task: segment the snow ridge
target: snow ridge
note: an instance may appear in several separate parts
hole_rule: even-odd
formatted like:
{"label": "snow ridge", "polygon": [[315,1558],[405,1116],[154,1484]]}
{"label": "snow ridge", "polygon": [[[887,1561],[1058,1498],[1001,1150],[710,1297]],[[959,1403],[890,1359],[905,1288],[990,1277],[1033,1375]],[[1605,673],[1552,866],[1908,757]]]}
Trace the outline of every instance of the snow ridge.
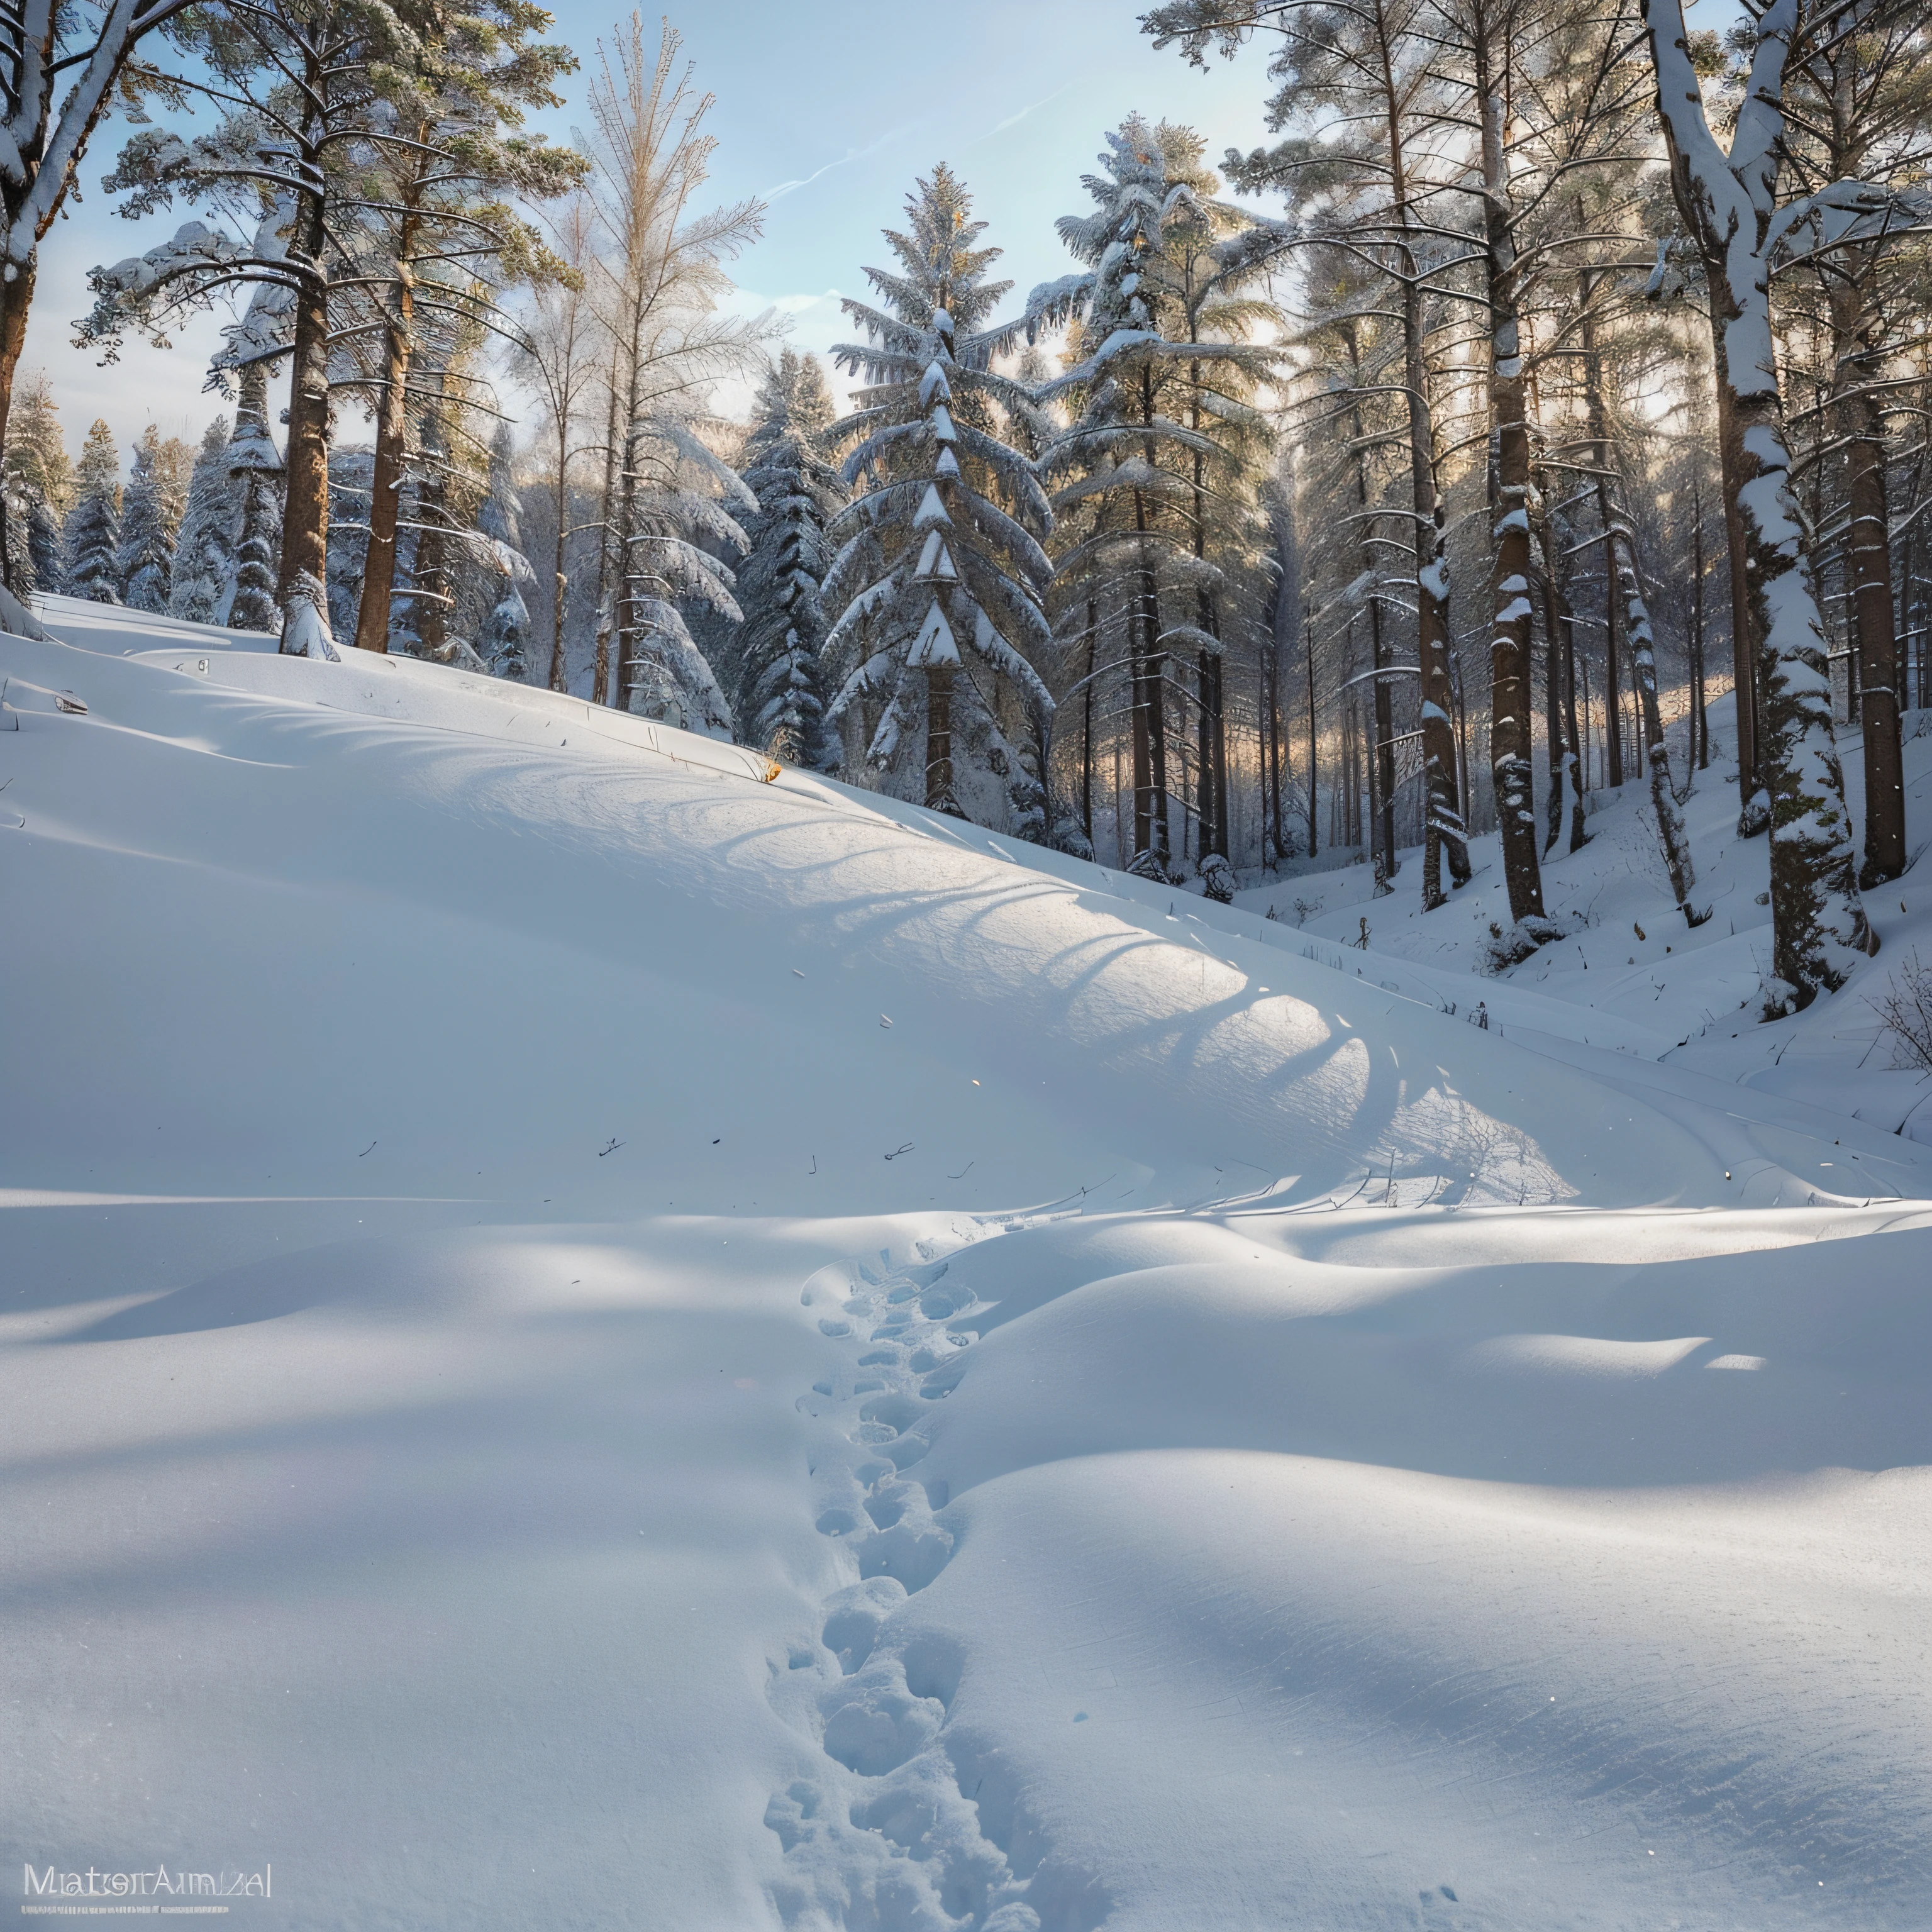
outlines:
{"label": "snow ridge", "polygon": [[764,1821],[784,1846],[784,1875],[772,1894],[785,1927],[812,1932],[1088,1932],[1105,1912],[1091,1886],[1035,1898],[1040,1850],[998,1753],[958,1734],[950,1718],[965,1660],[956,1644],[896,1614],[943,1570],[954,1552],[954,1534],[935,1514],[948,1501],[945,1487],[910,1474],[931,1448],[929,1423],[937,1405],[956,1386],[977,1332],[962,1322],[978,1302],[974,1290],[949,1280],[950,1253],[1007,1223],[975,1222],[963,1242],[924,1240],[906,1260],[849,1261],[821,1268],[804,1286],[804,1304],[829,1308],[818,1326],[828,1337],[850,1341],[854,1360],[838,1378],[820,1381],[797,1405],[803,1413],[837,1420],[843,1439],[813,1466],[818,1528],[839,1543],[848,1582],[824,1600],[818,1636],[772,1665],[773,1708],[818,1748],[820,1768],[772,1796]]}

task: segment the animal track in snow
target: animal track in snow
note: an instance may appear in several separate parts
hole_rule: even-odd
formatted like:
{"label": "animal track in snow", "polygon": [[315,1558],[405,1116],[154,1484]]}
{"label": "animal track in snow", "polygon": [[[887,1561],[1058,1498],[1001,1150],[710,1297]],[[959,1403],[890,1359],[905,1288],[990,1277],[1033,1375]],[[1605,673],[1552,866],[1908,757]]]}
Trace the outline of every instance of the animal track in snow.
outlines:
{"label": "animal track in snow", "polygon": [[[839,1543],[849,1581],[822,1603],[818,1631],[771,1666],[773,1708],[822,1753],[822,1768],[772,1797],[764,1821],[784,1846],[784,1872],[772,1895],[785,1926],[808,1932],[1081,1932],[1094,1921],[1042,1915],[1028,1900],[1037,1835],[1016,1820],[1014,1781],[994,1754],[952,1732],[950,1717],[965,1660],[957,1645],[897,1614],[946,1567],[954,1534],[936,1516],[948,1500],[944,1484],[922,1482],[915,1472],[930,1448],[930,1419],[958,1382],[976,1333],[960,1323],[976,1301],[934,1242],[920,1243],[916,1258],[834,1264],[814,1275],[802,1291],[806,1306],[827,1306],[820,1329],[852,1348],[850,1368],[800,1399],[800,1410],[840,1425],[842,1438],[813,1465],[817,1527]],[[962,1246],[1003,1224],[977,1223]]]}

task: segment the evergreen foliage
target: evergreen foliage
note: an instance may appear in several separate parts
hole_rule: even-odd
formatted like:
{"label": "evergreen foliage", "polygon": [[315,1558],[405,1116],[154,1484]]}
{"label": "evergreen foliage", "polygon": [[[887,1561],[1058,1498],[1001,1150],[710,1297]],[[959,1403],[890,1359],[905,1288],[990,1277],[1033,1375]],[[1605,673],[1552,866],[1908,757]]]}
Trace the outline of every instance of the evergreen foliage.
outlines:
{"label": "evergreen foliage", "polygon": [[75,495],[63,530],[64,590],[72,596],[104,603],[118,603],[122,492],[119,455],[111,431],[105,421],[97,418],[88,430],[76,470]]}
{"label": "evergreen foliage", "polygon": [[[1172,724],[1177,707],[1195,727],[1193,823],[1199,856],[1226,854],[1229,832],[1222,656],[1234,628],[1258,627],[1267,587],[1261,566],[1268,538],[1256,500],[1273,454],[1273,432],[1253,398],[1277,354],[1244,338],[1281,322],[1278,310],[1241,292],[1250,276],[1240,245],[1252,219],[1222,200],[1193,130],[1131,117],[1109,136],[1099,172],[1084,178],[1094,209],[1059,222],[1059,232],[1084,272],[1034,291],[1028,306],[1031,330],[1069,321],[1068,367],[1042,393],[1069,406],[1073,418],[1047,450],[1041,466],[1053,487],[1058,571],[1054,600],[1064,642],[1079,651],[1083,673],[1115,683],[1124,673],[1131,719],[1135,860],[1150,877],[1166,876],[1175,856],[1173,802],[1186,803]],[[1189,692],[1169,668],[1184,650],[1196,658],[1195,688]]]}
{"label": "evergreen foliage", "polygon": [[218,415],[208,426],[193,464],[183,518],[176,545],[168,610],[170,616],[197,622],[212,622],[236,566],[235,532],[238,506],[227,459],[230,424],[226,417]]}
{"label": "evergreen foliage", "polygon": [[64,450],[51,385],[44,372],[37,371],[23,380],[15,394],[8,423],[4,481],[10,572],[18,594],[24,597],[58,590],[62,580],[60,519],[71,494],[73,466]]}
{"label": "evergreen foliage", "polygon": [[280,548],[282,464],[267,422],[266,380],[262,364],[256,363],[244,370],[233,432],[226,454],[228,470],[240,503],[234,580],[218,610],[215,621],[242,631],[274,632],[281,627],[275,592]]}
{"label": "evergreen foliage", "polygon": [[[908,232],[885,232],[899,268],[865,271],[885,308],[848,300],[843,306],[869,340],[834,350],[838,364],[862,379],[856,410],[834,432],[854,443],[843,476],[860,491],[834,526],[843,544],[823,586],[826,606],[842,612],[826,641],[826,654],[853,666],[830,710],[834,721],[854,712],[869,732],[866,762],[934,809],[966,816],[959,792],[1003,784],[1009,796],[980,806],[1030,836],[1043,830],[1040,765],[1054,703],[1033,662],[1052,641],[1042,603],[1052,571],[1040,542],[1053,518],[1032,462],[1001,434],[1008,418],[1029,418],[1034,400],[1023,386],[994,370],[994,356],[1011,346],[1016,326],[990,327],[992,311],[1012,285],[986,279],[1000,251],[974,246],[984,231],[963,184],[942,165],[908,199]],[[999,714],[1002,697],[1016,700],[1022,747],[1011,743]],[[983,690],[973,674],[976,664],[988,676]]]}
{"label": "evergreen foliage", "polygon": [[833,410],[821,368],[815,359],[787,348],[770,370],[761,389],[741,475],[760,506],[747,527],[750,548],[739,573],[737,597],[745,614],[740,638],[740,669],[737,710],[746,740],[775,758],[817,770],[836,769],[839,748],[826,727],[820,663],[826,627],[820,589],[833,556],[827,528],[842,506],[844,493],[826,448]]}
{"label": "evergreen foliage", "polygon": [[150,424],[136,446],[130,478],[124,495],[116,570],[122,602],[135,609],[162,614],[169,609],[177,532],[184,509],[173,453],[164,446],[155,426]]}

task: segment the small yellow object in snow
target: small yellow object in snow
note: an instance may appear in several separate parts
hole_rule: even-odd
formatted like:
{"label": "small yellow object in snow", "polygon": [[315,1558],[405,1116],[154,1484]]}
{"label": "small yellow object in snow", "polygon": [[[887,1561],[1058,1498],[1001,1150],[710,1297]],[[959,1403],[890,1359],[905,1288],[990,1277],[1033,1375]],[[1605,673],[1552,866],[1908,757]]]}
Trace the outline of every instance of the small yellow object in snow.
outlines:
{"label": "small yellow object in snow", "polygon": [[1636,936],[1640,941],[1646,939],[1647,936],[1640,925],[1634,921],[1634,930]]}

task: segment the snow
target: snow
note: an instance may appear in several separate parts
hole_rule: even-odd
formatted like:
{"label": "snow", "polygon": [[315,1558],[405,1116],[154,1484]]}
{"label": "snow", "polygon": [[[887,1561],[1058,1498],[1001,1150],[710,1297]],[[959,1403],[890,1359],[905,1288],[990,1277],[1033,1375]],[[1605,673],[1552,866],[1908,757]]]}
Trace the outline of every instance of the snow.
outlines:
{"label": "snow", "polygon": [[[1551,909],[1594,921],[1494,981],[1468,974],[1500,897],[1492,839],[1474,842],[1476,882],[1424,921],[1412,859],[1378,902],[1362,867],[1251,889],[1226,908],[576,700],[411,660],[278,656],[274,640],[49,599],[50,642],[0,638],[0,880],[9,1107],[0,1116],[0,1364],[10,1732],[0,1849],[23,1866],[274,1869],[264,1924],[503,1924],[1059,1932],[1190,1928],[1916,1926],[1926,1892],[1932,1158],[1848,1071],[1878,1047],[1861,1000],[1932,917],[1911,877],[1871,904],[1886,950],[1797,1019],[1754,1027],[1764,848],[1724,842],[1736,808],[1713,767],[1686,812],[1716,917],[1686,932],[1644,842],[1634,785],[1546,874]],[[1912,739],[1908,810],[1923,811],[1932,740]]]}

